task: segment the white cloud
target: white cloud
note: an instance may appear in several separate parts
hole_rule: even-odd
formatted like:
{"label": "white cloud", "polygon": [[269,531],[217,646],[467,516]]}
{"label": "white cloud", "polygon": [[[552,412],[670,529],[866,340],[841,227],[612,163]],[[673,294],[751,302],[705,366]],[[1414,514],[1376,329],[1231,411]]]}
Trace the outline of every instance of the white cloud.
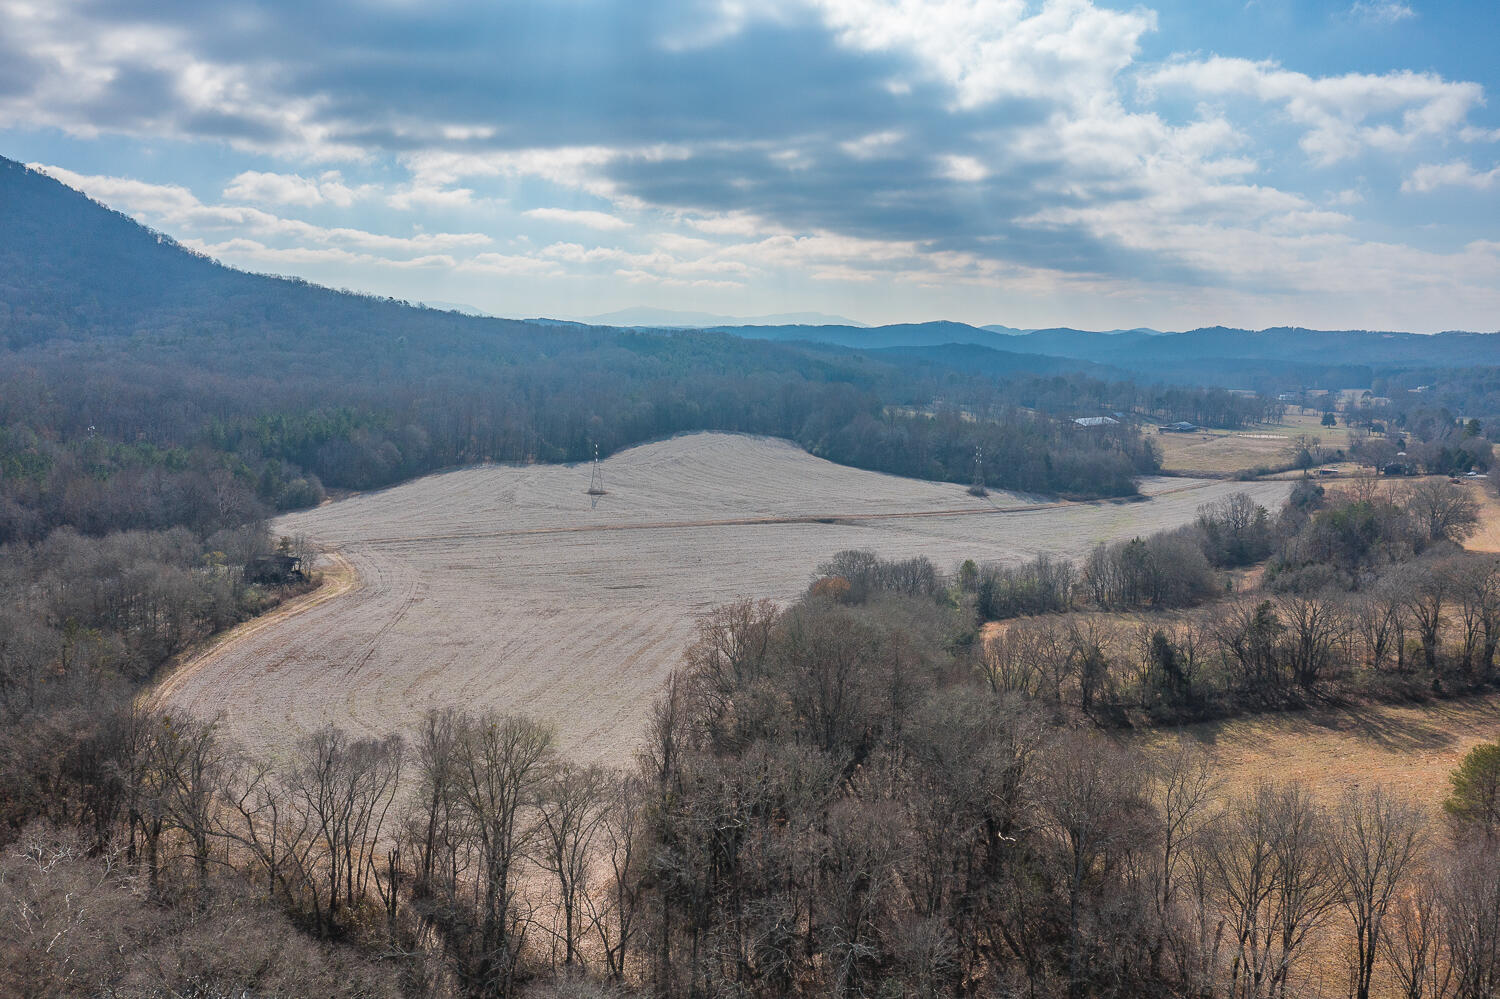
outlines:
{"label": "white cloud", "polygon": [[876,158],[894,152],[906,138],[906,134],[899,130],[884,130],[867,134],[858,139],[841,142],[839,147],[849,156],[863,160]]}
{"label": "white cloud", "polygon": [[475,273],[497,276],[558,277],[565,275],[566,271],[554,262],[529,255],[514,255],[495,253],[480,253],[457,264],[455,269],[461,272]]}
{"label": "white cloud", "polygon": [[744,287],[744,283],[739,281],[710,279],[689,279],[667,276],[644,270],[622,268],[615,271],[613,275],[635,284],[649,284],[667,287],[710,289],[736,289]]}
{"label": "white cloud", "polygon": [[[144,15],[85,13],[81,0],[0,0],[1,45],[46,63],[23,90],[0,96],[0,126],[215,141],[272,156],[276,170],[238,173],[208,205],[182,186],[52,172],[161,228],[253,261],[357,264],[362,255],[407,268],[452,268],[477,275],[581,276],[686,287],[694,282],[869,283],[927,288],[960,286],[1151,297],[1173,267],[1227,293],[1301,294],[1309,274],[1344,279],[1343,259],[1363,253],[1348,212],[1378,218],[1386,196],[1352,170],[1305,178],[1266,167],[1297,152],[1280,144],[1290,121],[1307,159],[1329,166],[1372,152],[1387,153],[1409,192],[1495,190],[1500,174],[1455,159],[1451,144],[1500,142],[1500,130],[1468,121],[1485,100],[1482,87],[1425,71],[1313,76],[1268,61],[1180,57],[1142,72],[1139,92],[1127,93],[1143,36],[1157,25],[1150,9],[1113,10],[1082,0],[697,0],[689,13],[668,2],[648,20],[643,50],[663,71],[630,81],[642,113],[638,135],[576,97],[608,76],[580,71],[577,86],[551,93],[466,102],[456,121],[452,103],[421,96],[453,74],[472,73],[475,94],[498,76],[376,30],[358,42],[377,55],[399,52],[412,71],[411,87],[357,89],[344,69],[359,60],[331,35],[320,90],[292,93],[302,56],[263,33],[241,53],[201,41],[216,17],[182,18],[168,29]],[[674,52],[710,48],[769,18],[806,53],[831,45],[850,78],[846,94],[879,94],[853,116],[818,94],[763,81],[765,115],[736,97],[737,75],[713,73],[714,53],[671,66]],[[1418,278],[1448,289],[1445,260],[1461,274],[1482,275],[1487,250],[1404,258]],[[680,87],[679,70],[727,87],[719,121],[673,91],[651,89],[657,76]],[[1343,0],[1335,8],[1369,23],[1410,22],[1412,7],[1392,0]],[[359,186],[323,164],[375,160],[408,170],[405,180]],[[421,232],[428,215],[516,228],[502,254],[483,232]],[[289,216],[293,208],[349,211],[350,226],[318,226]],[[1149,103],[1154,92],[1187,97],[1191,111]],[[1239,258],[1241,254],[1285,253],[1295,266]],[[1032,262],[1027,246],[1056,255],[1055,270]],[[953,223],[955,205],[990,205]],[[380,208],[412,214],[394,227]],[[548,204],[594,204],[598,211],[544,207]],[[587,246],[601,232],[620,246]],[[844,182],[848,197],[821,196]],[[341,163],[350,177],[375,174]]]}
{"label": "white cloud", "polygon": [[706,217],[690,217],[683,220],[690,226],[702,232],[710,234],[747,237],[776,230],[780,228],[759,217],[743,212],[730,212]]}
{"label": "white cloud", "polygon": [[121,177],[83,175],[61,167],[38,163],[27,163],[30,169],[45,173],[64,184],[116,209],[139,213],[160,218],[178,218],[201,207],[200,201],[187,188],[179,185],[159,185]]}
{"label": "white cloud", "polygon": [[367,185],[354,190],[345,184],[341,172],[330,170],[315,178],[308,178],[296,174],[250,171],[243,172],[234,177],[224,189],[223,196],[232,200],[307,207],[330,205],[341,208],[349,208],[357,199],[369,196],[373,188]]}
{"label": "white cloud", "polygon": [[382,268],[400,270],[444,270],[453,268],[457,261],[449,254],[432,254],[409,258],[394,258],[368,253],[362,253],[336,247],[276,247],[245,238],[236,238],[216,243],[195,239],[182,239],[184,245],[221,260],[232,260],[239,264],[264,265],[270,267],[316,265],[333,265]]}
{"label": "white cloud", "polygon": [[[183,186],[153,184],[126,178],[84,175],[51,165],[31,164],[35,168],[119,210],[137,216],[154,225],[168,225],[179,231],[184,243],[197,234],[230,230],[263,238],[276,238],[380,253],[391,259],[403,256],[429,257],[440,251],[452,251],[489,245],[493,240],[483,233],[417,233],[399,236],[371,232],[353,227],[326,227],[284,217],[247,205],[205,204]],[[294,248],[281,248],[291,254]]]}
{"label": "white cloud", "polygon": [[1044,0],[1036,10],[1024,0],[812,0],[846,45],[866,51],[906,50],[914,54],[932,74],[952,88],[959,108],[975,108],[1008,96],[1068,101],[1082,107],[1111,91],[1114,77],[1133,61],[1141,36],[1156,27],[1156,13],[1140,7],[1126,13],[1097,7],[1086,0]]}
{"label": "white cloud", "polygon": [[[161,138],[199,139],[205,130],[235,149],[321,161],[363,159],[365,150],[334,138],[334,129],[318,119],[327,101],[321,96],[278,93],[276,82],[281,69],[273,61],[215,62],[197,53],[195,41],[186,30],[153,22],[95,22],[68,0],[34,3],[23,0],[0,0],[0,18],[11,41],[43,68],[28,88],[0,99],[0,126],[51,127],[84,139],[111,132]],[[121,81],[153,80],[146,101],[119,87]]]}
{"label": "white cloud", "polygon": [[1349,14],[1358,19],[1381,25],[1389,25],[1416,17],[1415,11],[1408,5],[1397,0],[1357,0],[1350,8]]}
{"label": "white cloud", "polygon": [[1483,87],[1473,82],[1451,82],[1435,74],[1403,71],[1380,74],[1352,74],[1317,78],[1284,69],[1274,62],[1218,57],[1202,60],[1176,60],[1142,77],[1148,96],[1153,90],[1178,88],[1213,96],[1243,96],[1281,106],[1289,118],[1306,129],[1299,145],[1318,164],[1328,165],[1353,156],[1365,149],[1396,151],[1410,149],[1422,140],[1463,136],[1468,114],[1483,103]]}
{"label": "white cloud", "polygon": [[1500,184],[1500,166],[1484,171],[1478,171],[1466,161],[1454,161],[1442,164],[1425,164],[1418,166],[1402,185],[1402,191],[1409,192],[1427,193],[1441,187],[1465,187],[1477,190],[1487,190]]}
{"label": "white cloud", "polygon": [[412,185],[414,190],[446,193],[447,187],[461,180],[480,178],[536,178],[565,189],[581,191],[625,208],[639,207],[637,200],[621,193],[614,182],[607,177],[604,168],[612,164],[639,161],[648,163],[690,158],[692,149],[668,143],[628,147],[586,146],[543,147],[479,152],[463,152],[435,149],[401,155],[398,160],[413,174]]}
{"label": "white cloud", "polygon": [[556,208],[537,208],[524,211],[525,216],[545,221],[582,226],[598,230],[609,231],[629,228],[631,223],[604,212],[587,210],[575,210]]}
{"label": "white cloud", "polygon": [[989,176],[989,170],[977,159],[971,156],[947,155],[939,157],[939,174],[949,179],[963,183],[972,183],[982,181]]}

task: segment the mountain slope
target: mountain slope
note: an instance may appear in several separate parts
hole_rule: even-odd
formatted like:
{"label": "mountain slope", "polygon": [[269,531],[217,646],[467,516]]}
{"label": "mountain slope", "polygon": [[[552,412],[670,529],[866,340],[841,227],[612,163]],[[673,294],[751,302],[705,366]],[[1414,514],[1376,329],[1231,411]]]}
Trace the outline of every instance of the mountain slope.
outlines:
{"label": "mountain slope", "polygon": [[[997,456],[991,486],[1084,496],[1132,494],[1135,476],[1154,469],[1154,457],[1134,428],[1081,438],[1060,415],[977,423],[927,418],[936,398],[957,406],[1003,394],[995,379],[964,367],[879,356],[832,344],[782,343],[693,330],[647,331],[473,317],[228,269],[20,164],[0,159],[0,543],[38,539],[65,525],[86,533],[185,526],[204,539],[275,510],[317,503],[327,487],[367,491],[441,468],[488,461],[567,462],[687,431],[715,430],[783,437],[835,462],[908,476],[969,481],[975,447]],[[1054,359],[1015,354],[1011,368],[1056,370]]]}

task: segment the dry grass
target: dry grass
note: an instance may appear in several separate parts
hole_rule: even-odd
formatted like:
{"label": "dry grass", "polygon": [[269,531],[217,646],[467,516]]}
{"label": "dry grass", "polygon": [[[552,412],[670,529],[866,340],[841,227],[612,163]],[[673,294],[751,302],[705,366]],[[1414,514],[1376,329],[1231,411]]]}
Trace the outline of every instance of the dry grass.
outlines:
{"label": "dry grass", "polygon": [[1290,460],[1298,437],[1310,436],[1329,447],[1342,448],[1348,445],[1348,431],[1343,425],[1331,428],[1321,426],[1321,413],[1314,410],[1299,410],[1293,406],[1281,423],[1260,425],[1243,431],[1206,430],[1191,434],[1157,434],[1151,439],[1161,449],[1164,470],[1179,474],[1223,475],[1257,467],[1278,465]]}
{"label": "dry grass", "polygon": [[588,466],[481,467],[435,476],[282,518],[272,528],[278,534],[300,533],[347,558],[359,573],[359,587],[221,643],[171,682],[163,702],[204,715],[222,713],[229,733],[256,749],[273,752],[312,727],[332,721],[363,734],[407,728],[428,706],[455,705],[524,711],[556,723],[563,749],[581,757],[623,764],[636,743],[661,682],[693,637],[695,620],[706,608],[742,596],[789,600],[806,586],[816,565],[840,549],[870,548],[888,557],[928,556],[946,569],[962,558],[1014,562],[1045,552],[1078,558],[1097,540],[1147,533],[1190,521],[1199,505],[1243,488],[1273,508],[1285,496],[1287,484],[1154,479],[1142,483],[1149,502],[1053,503],[1007,493],[976,501],[963,487],[861,472],[814,458],[783,441],[700,433],[633,449],[603,463],[607,495],[591,505]]}
{"label": "dry grass", "polygon": [[1489,485],[1487,480],[1470,480],[1465,482],[1465,486],[1480,504],[1479,527],[1475,534],[1465,541],[1464,548],[1473,551],[1495,553],[1500,552],[1500,498]]}
{"label": "dry grass", "polygon": [[1180,734],[1210,750],[1227,794],[1241,794],[1263,779],[1304,781],[1324,802],[1332,802],[1345,788],[1382,784],[1415,800],[1437,815],[1449,788],[1448,777],[1465,753],[1476,745],[1500,737],[1500,693],[1459,700],[1412,704],[1330,708],[1248,717],[1157,731],[1144,738],[1149,745],[1163,746]]}

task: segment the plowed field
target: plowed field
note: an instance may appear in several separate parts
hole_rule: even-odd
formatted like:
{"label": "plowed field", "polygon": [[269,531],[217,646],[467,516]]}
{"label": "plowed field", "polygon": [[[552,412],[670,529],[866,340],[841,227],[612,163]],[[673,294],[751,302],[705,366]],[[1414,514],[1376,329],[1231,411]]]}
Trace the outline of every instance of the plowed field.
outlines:
{"label": "plowed field", "polygon": [[842,548],[869,548],[887,557],[928,556],[945,569],[962,559],[1020,561],[1042,551],[1077,558],[1097,540],[1126,537],[1187,523],[1203,503],[1243,489],[1271,508],[1285,498],[1288,482],[1239,483],[1170,478],[1145,480],[1143,502],[1058,503],[1008,493],[975,500],[963,487],[868,473],[822,461],[783,441],[721,434],[696,434],[630,449],[602,463],[607,495],[590,498],[588,466],[487,466],[441,474],[281,518],[272,528],[278,534],[300,533],[350,563],[358,579],[331,599],[303,603],[273,620],[233,634],[169,674],[160,691],[164,703],[203,715],[222,714],[228,732],[255,750],[272,753],[327,720],[365,734],[404,729],[428,706],[448,704],[522,711],[556,723],[562,748],[580,758],[623,764],[638,739],[652,699],[693,635],[694,618],[713,605],[742,596],[790,599],[806,587],[817,564]]}

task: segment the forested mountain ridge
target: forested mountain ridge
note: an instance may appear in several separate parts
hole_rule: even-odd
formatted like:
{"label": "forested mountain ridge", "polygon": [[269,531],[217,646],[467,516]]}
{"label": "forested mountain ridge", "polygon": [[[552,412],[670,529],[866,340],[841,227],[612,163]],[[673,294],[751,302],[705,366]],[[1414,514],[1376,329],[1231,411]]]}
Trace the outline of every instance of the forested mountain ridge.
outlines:
{"label": "forested mountain ridge", "polygon": [[1240,389],[1281,390],[1299,386],[1337,388],[1367,385],[1374,379],[1414,368],[1461,369],[1500,365],[1500,337],[1492,333],[1446,332],[1433,335],[1370,331],[1322,331],[1283,326],[1258,331],[1213,327],[1171,334],[1144,330],[1093,332],[1061,328],[1009,333],[947,321],[862,328],[842,326],[714,327],[718,330],[749,338],[836,344],[861,349],[931,349],[956,344],[983,348],[1008,355],[1036,355],[1090,363],[1131,376],[1189,384],[1211,384]]}
{"label": "forested mountain ridge", "polygon": [[[443,468],[481,461],[568,461],[684,431],[712,429],[783,436],[826,458],[894,473],[968,482],[976,446],[995,456],[990,486],[1091,497],[1133,493],[1135,476],[1155,468],[1152,452],[1133,427],[1085,437],[1070,432],[1069,413],[1026,413],[997,379],[937,364],[885,359],[837,346],[759,342],[719,333],[556,326],[461,315],[226,268],[18,163],[0,160],[0,542],[40,539],[61,525],[92,533],[187,526],[201,537],[272,511],[318,502],[325,486],[364,490]],[[1055,360],[1015,355],[1015,370],[1058,370]],[[955,414],[986,415],[977,423]]]}
{"label": "forested mountain ridge", "polygon": [[1218,326],[1171,333],[1143,330],[1097,332],[1060,328],[1004,333],[992,327],[976,327],[960,322],[938,321],[873,327],[788,325],[784,326],[715,326],[714,330],[757,339],[802,340],[868,349],[974,344],[998,350],[1106,362],[1123,362],[1146,359],[1180,362],[1214,359],[1274,360],[1298,364],[1360,363],[1377,366],[1423,365],[1441,367],[1500,364],[1500,335],[1452,330],[1432,335],[1404,332],[1349,330],[1327,331],[1284,326],[1252,331]]}
{"label": "forested mountain ridge", "polygon": [[461,334],[525,328],[522,323],[412,307],[393,300],[339,292],[296,279],[251,274],[221,265],[19,163],[0,157],[0,297],[0,337],[13,348],[50,339],[89,335],[113,336],[180,330],[206,337],[248,327],[269,335],[269,343],[306,347],[305,336],[336,332],[335,327],[357,323],[368,342],[417,333],[454,347]]}

